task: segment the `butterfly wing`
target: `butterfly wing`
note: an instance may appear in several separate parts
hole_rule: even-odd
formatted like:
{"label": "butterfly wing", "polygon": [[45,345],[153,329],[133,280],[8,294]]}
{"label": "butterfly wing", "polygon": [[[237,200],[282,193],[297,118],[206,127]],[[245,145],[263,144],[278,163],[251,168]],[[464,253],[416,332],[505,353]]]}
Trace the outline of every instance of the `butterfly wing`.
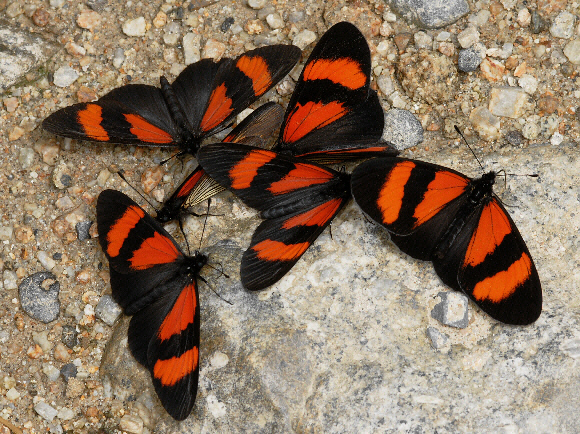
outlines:
{"label": "butterfly wing", "polygon": [[53,113],[44,120],[42,124],[44,129],[57,135],[82,140],[127,144],[158,146],[178,146],[181,139],[181,131],[172,118],[160,88],[139,84],[123,86],[113,90],[95,102],[75,104],[61,109]]}

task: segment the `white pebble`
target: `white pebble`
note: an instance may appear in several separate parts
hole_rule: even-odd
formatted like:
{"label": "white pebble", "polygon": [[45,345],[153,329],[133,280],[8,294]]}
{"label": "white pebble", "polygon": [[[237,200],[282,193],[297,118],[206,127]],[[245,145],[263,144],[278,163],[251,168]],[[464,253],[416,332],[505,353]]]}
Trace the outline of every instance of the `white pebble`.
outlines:
{"label": "white pebble", "polygon": [[559,145],[563,142],[564,138],[564,136],[558,132],[556,132],[551,136],[550,141],[550,143],[555,146]]}
{"label": "white pebble", "polygon": [[48,253],[44,251],[39,251],[37,254],[37,258],[41,264],[44,268],[50,271],[51,270],[56,266],[56,262],[52,259]]}
{"label": "white pebble", "polygon": [[55,418],[58,413],[58,411],[48,404],[42,401],[40,401],[34,406],[34,410],[43,418],[49,422],[51,422]]}
{"label": "white pebble", "polygon": [[144,36],[146,31],[146,22],[144,17],[138,17],[138,18],[131,20],[126,21],[123,25],[123,33],[129,36]]}
{"label": "white pebble", "polygon": [[312,43],[316,40],[316,35],[313,31],[309,30],[303,30],[294,36],[292,43],[301,49],[303,49]]}
{"label": "white pebble", "polygon": [[76,70],[69,66],[64,66],[56,70],[54,74],[54,84],[59,87],[67,87],[73,83],[79,78],[79,74]]}

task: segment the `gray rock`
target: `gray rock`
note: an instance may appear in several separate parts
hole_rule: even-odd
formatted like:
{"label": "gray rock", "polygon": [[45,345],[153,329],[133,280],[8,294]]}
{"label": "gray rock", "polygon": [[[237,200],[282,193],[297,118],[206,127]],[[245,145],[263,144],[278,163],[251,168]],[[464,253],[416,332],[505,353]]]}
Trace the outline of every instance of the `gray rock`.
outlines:
{"label": "gray rock", "polygon": [[184,54],[184,58],[186,66],[187,65],[197,62],[201,59],[200,47],[201,37],[199,34],[193,33],[188,33],[183,36],[182,43]]}
{"label": "gray rock", "polygon": [[431,317],[446,325],[458,328],[466,328],[468,324],[468,298],[462,293],[448,291],[450,292],[441,292],[437,295],[441,298],[441,302],[434,306],[431,312]]}
{"label": "gray rock", "polygon": [[50,422],[57,416],[58,412],[58,411],[48,404],[45,402],[41,401],[34,405],[34,409],[38,415],[49,422]]}
{"label": "gray rock", "polygon": [[38,272],[24,279],[18,287],[20,302],[23,309],[27,314],[36,319],[45,323],[50,322],[58,318],[60,309],[60,302],[58,298],[60,288],[60,284],[56,279],[55,275],[49,272]]}
{"label": "gray rock", "polygon": [[49,363],[44,363],[42,367],[43,372],[51,382],[57,381],[60,375],[60,371],[53,365]]}
{"label": "gray rock", "polygon": [[25,169],[31,166],[34,161],[35,157],[36,154],[32,148],[28,147],[24,147],[19,150],[18,162],[23,169]]}
{"label": "gray rock", "polygon": [[69,363],[64,365],[63,365],[60,371],[60,373],[67,382],[70,378],[76,378],[77,374],[77,368],[73,363]]}
{"label": "gray rock", "polygon": [[574,32],[575,16],[567,11],[562,11],[559,15],[555,17],[550,27],[550,31],[551,35],[558,38],[569,39],[573,36]]}
{"label": "gray rock", "polygon": [[54,54],[56,47],[37,35],[32,34],[19,27],[12,26],[5,20],[0,20],[0,56],[0,76],[3,78],[0,81],[0,90],[4,91],[13,85],[22,80],[27,73],[31,71],[43,68],[48,59]]}
{"label": "gray rock", "polygon": [[496,116],[508,117],[516,119],[522,116],[528,97],[524,89],[517,87],[496,87],[492,88],[490,95],[489,109],[492,114]]}
{"label": "gray rock", "polygon": [[67,325],[63,325],[62,330],[61,340],[68,348],[72,349],[78,345],[78,341],[77,334],[75,327]]}
{"label": "gray rock", "polygon": [[388,0],[387,2],[395,12],[402,16],[413,23],[423,28],[440,28],[455,22],[462,17],[469,13],[469,4],[464,0]]}
{"label": "gray rock", "polygon": [[108,4],[108,0],[88,0],[86,3],[88,7],[95,11],[100,12],[102,12]]}
{"label": "gray rock", "polygon": [[79,74],[76,70],[69,66],[62,66],[55,71],[54,76],[54,84],[59,87],[68,87],[78,79]]}
{"label": "gray rock", "polygon": [[391,143],[399,150],[403,150],[417,145],[423,141],[423,129],[419,120],[409,111],[395,108],[390,110],[385,113],[385,126],[382,138]]}
{"label": "gray rock", "polygon": [[427,327],[427,335],[431,341],[431,345],[436,349],[442,349],[446,345],[449,340],[449,336],[441,332],[435,327]]}
{"label": "gray rock", "polygon": [[3,279],[3,285],[5,290],[12,290],[17,288],[18,287],[17,282],[17,277],[15,272],[11,270],[4,270],[2,275]]}
{"label": "gray rock", "polygon": [[531,13],[531,28],[532,33],[537,34],[541,32],[546,30],[548,27],[548,22],[539,14],[537,10],[533,10]]}
{"label": "gray rock", "polygon": [[76,224],[75,227],[77,234],[77,238],[81,241],[89,240],[91,237],[89,232],[91,227],[93,223],[92,221],[84,221]]}
{"label": "gray rock", "polygon": [[482,61],[482,57],[478,51],[472,48],[464,49],[459,51],[458,60],[458,69],[464,72],[470,72],[474,71],[478,68]]}
{"label": "gray rock", "polygon": [[296,11],[290,13],[288,18],[289,22],[293,23],[297,23],[303,21],[305,17],[305,15],[304,11]]}
{"label": "gray rock", "polygon": [[510,130],[505,136],[506,140],[511,144],[515,146],[519,145],[523,142],[524,138],[521,132],[517,130]]}
{"label": "gray rock", "polygon": [[100,319],[108,325],[112,326],[122,312],[121,307],[114,301],[110,295],[106,294],[101,297],[95,309],[95,313],[96,317]]}
{"label": "gray rock", "polygon": [[292,43],[296,46],[302,49],[314,42],[316,39],[316,35],[313,31],[309,30],[303,30],[294,36]]}

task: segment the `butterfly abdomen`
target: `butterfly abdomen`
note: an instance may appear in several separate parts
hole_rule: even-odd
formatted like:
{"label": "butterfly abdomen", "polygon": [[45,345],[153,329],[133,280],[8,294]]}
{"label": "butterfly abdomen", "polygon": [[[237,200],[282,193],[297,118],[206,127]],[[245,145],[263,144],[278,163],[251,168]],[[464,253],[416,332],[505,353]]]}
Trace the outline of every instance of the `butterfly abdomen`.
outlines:
{"label": "butterfly abdomen", "polygon": [[199,141],[195,139],[192,133],[191,134],[192,127],[188,122],[181,106],[171,85],[165,77],[161,75],[160,79],[161,91],[165,101],[173,119],[180,129],[180,136],[183,143],[180,147],[187,147],[189,153],[195,154],[199,145]]}

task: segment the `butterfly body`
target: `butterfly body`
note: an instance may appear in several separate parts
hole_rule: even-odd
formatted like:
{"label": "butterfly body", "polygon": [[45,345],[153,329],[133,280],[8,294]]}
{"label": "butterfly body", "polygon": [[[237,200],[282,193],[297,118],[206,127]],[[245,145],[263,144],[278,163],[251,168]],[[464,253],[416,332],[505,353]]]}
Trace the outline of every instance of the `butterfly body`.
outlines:
{"label": "butterfly body", "polygon": [[444,283],[454,289],[465,293],[483,310],[494,318],[508,324],[528,324],[535,321],[541,313],[542,299],[541,285],[536,268],[526,245],[513,221],[493,191],[496,173],[488,172],[479,178],[471,179],[454,170],[421,161],[396,158],[382,158],[364,162],[353,171],[351,182],[352,193],[357,203],[366,214],[389,231],[393,242],[405,253],[415,258],[433,262],[435,270]]}

